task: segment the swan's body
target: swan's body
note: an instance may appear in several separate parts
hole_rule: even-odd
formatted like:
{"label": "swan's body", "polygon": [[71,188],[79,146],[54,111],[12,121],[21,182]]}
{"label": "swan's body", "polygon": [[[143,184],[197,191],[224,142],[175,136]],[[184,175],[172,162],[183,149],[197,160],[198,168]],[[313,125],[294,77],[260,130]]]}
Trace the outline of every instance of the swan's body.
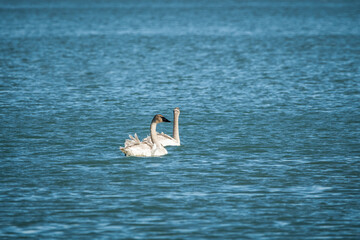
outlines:
{"label": "swan's body", "polygon": [[[179,119],[180,111],[178,107],[173,110],[174,114],[173,133],[173,137],[163,133],[157,133],[157,135],[160,145],[161,143],[164,147],[167,146],[180,146],[179,127]],[[143,139],[143,141],[146,141],[151,142],[151,136],[146,137],[148,138]]]}
{"label": "swan's body", "polygon": [[163,122],[170,122],[170,121],[166,119],[166,118],[159,114],[155,115],[151,123],[150,130],[150,135],[151,141],[144,139],[141,143],[136,134],[135,133],[135,137],[130,136],[130,139],[129,139],[125,141],[125,145],[124,147],[120,147],[120,149],[126,156],[147,157],[154,157],[166,155],[168,153],[166,149],[162,146],[158,139],[158,136],[156,131],[156,127],[158,123]]}

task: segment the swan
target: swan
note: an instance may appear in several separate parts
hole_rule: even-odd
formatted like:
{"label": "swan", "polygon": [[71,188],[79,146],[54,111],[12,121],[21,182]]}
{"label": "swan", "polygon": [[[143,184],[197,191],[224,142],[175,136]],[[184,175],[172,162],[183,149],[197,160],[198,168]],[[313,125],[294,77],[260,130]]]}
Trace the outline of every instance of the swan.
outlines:
{"label": "swan", "polygon": [[[157,133],[157,136],[159,141],[164,147],[167,146],[180,146],[179,127],[179,121],[178,123],[180,112],[180,110],[177,106],[173,111],[174,115],[173,130],[173,137],[163,133]],[[148,137],[143,139],[143,141],[146,141],[151,142],[151,138],[149,135]]]}
{"label": "swan", "polygon": [[147,140],[145,140],[141,142],[135,133],[134,137],[130,136],[131,139],[127,139],[125,142],[125,146],[124,147],[120,147],[120,149],[126,156],[147,157],[154,157],[166,155],[168,153],[167,151],[159,141],[156,129],[157,124],[163,122],[170,122],[170,121],[160,114],[156,114],[158,115],[155,115],[151,123],[150,128],[150,135],[151,141]]}

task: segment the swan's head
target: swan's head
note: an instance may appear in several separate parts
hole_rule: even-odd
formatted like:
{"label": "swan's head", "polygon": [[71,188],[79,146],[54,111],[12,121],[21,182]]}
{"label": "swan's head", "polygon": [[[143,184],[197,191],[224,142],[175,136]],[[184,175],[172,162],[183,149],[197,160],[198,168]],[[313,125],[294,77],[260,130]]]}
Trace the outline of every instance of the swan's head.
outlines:
{"label": "swan's head", "polygon": [[177,108],[174,108],[173,112],[174,110],[174,114],[178,114],[179,116],[180,112],[180,111],[179,107],[175,107]]}
{"label": "swan's head", "polygon": [[158,115],[155,115],[152,122],[158,123],[165,122],[171,122],[162,115],[160,114],[156,114]]}

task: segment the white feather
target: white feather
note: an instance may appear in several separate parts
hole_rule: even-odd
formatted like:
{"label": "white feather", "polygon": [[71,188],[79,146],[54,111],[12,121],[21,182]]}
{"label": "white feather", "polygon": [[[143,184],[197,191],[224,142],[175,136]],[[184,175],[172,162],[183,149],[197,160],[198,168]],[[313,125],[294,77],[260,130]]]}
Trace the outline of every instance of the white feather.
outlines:
{"label": "white feather", "polygon": [[141,143],[136,133],[134,136],[129,135],[130,139],[127,139],[125,142],[124,147],[120,147],[120,149],[126,156],[147,157],[154,157],[166,155],[168,153],[166,149],[158,142],[156,131],[156,125],[161,122],[163,122],[164,118],[167,122],[168,120],[163,117],[163,116],[158,114],[153,118],[150,129],[151,136],[154,141],[156,143],[153,143],[153,141],[149,141],[148,139],[144,139]]}
{"label": "white feather", "polygon": [[[167,146],[180,146],[179,127],[179,121],[178,121],[180,113],[180,109],[178,107],[173,110],[174,114],[173,129],[173,137],[170,136],[162,132],[163,133],[157,133],[157,136],[159,141],[164,147]],[[151,138],[152,137],[148,136],[147,137],[142,140],[151,142]]]}

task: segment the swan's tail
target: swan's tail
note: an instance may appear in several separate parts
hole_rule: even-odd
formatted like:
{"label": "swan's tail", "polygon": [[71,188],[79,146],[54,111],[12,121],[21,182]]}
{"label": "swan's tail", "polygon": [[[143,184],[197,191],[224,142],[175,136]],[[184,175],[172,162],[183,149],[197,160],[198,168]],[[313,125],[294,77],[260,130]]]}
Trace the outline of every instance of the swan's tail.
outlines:
{"label": "swan's tail", "polygon": [[126,152],[125,147],[120,147],[120,149],[126,156]]}

